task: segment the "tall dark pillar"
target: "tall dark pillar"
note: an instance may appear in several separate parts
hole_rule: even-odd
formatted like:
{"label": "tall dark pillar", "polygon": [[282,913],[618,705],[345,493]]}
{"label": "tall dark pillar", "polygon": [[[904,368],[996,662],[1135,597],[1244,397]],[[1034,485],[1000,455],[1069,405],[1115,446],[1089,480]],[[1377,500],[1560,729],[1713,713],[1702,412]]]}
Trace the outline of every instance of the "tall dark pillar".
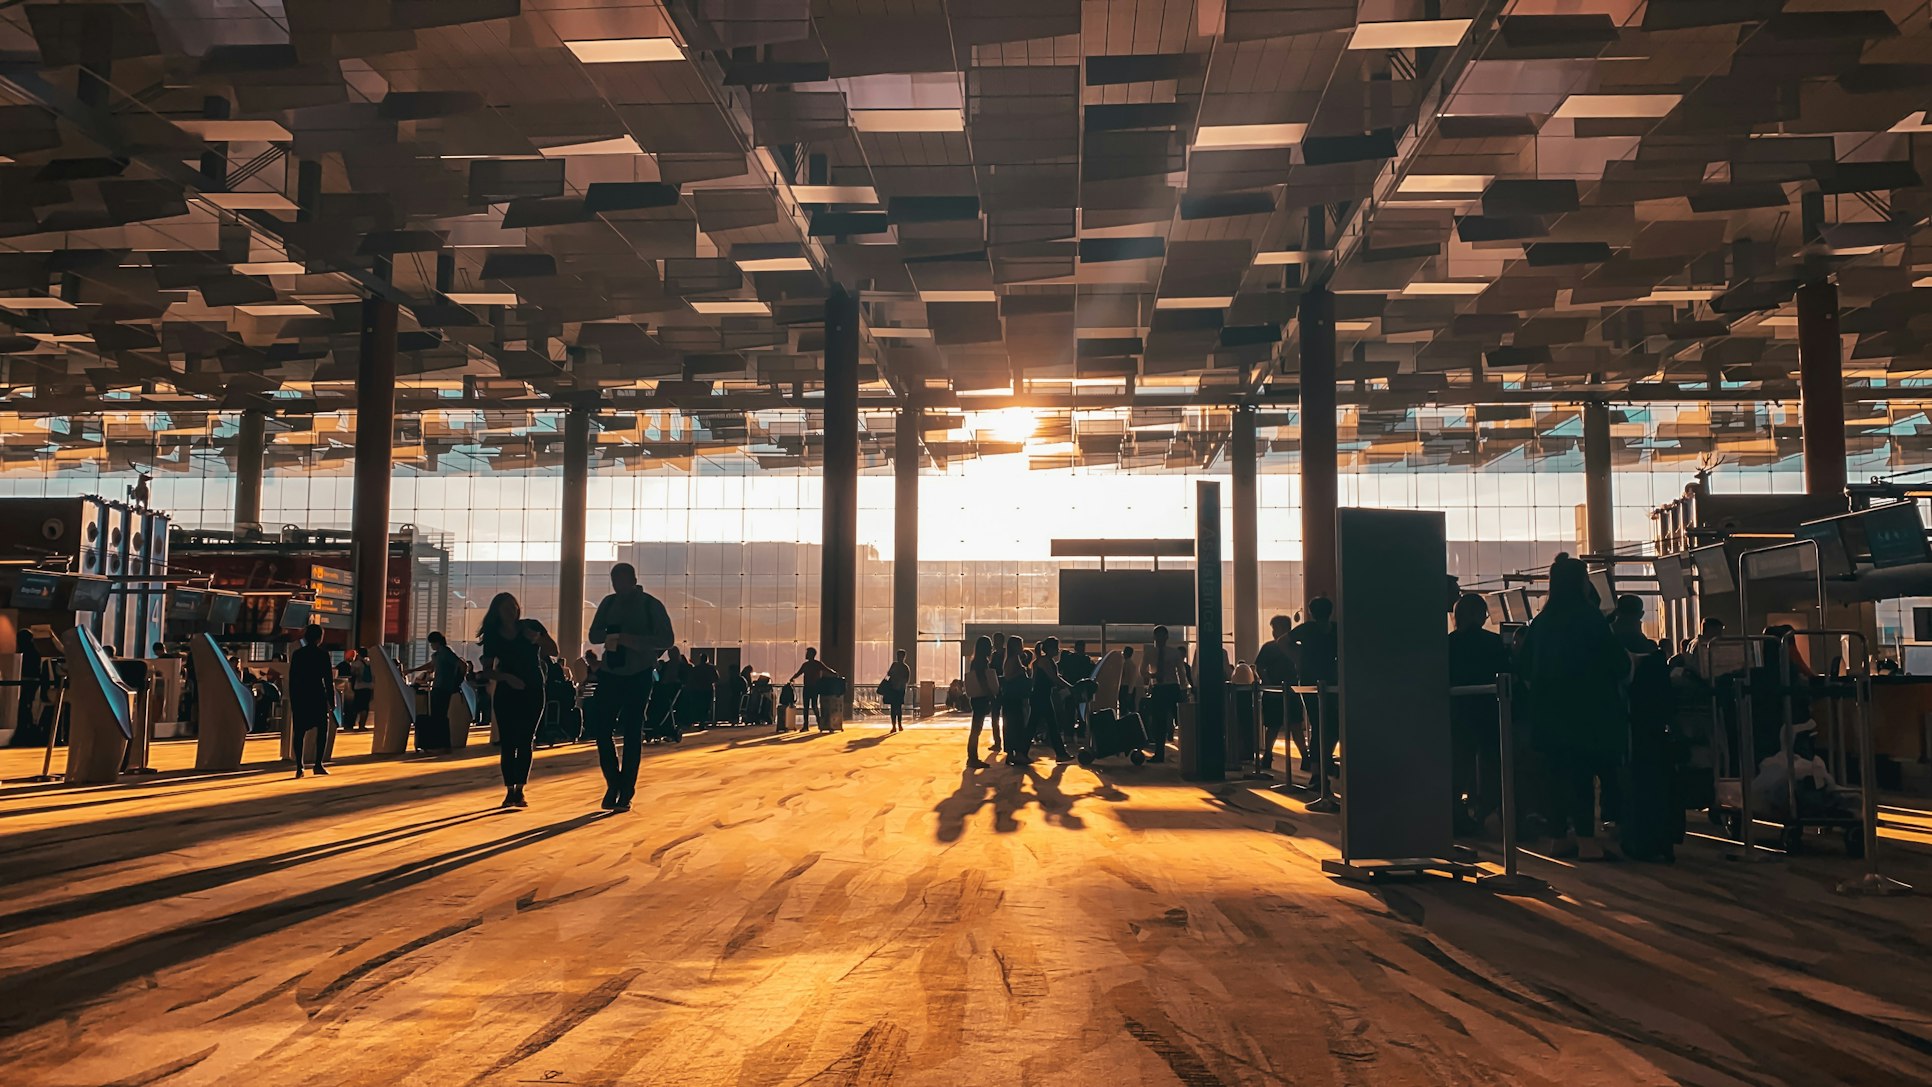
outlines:
{"label": "tall dark pillar", "polygon": [[247,526],[260,526],[266,441],[266,412],[251,408],[243,411],[239,421],[234,522],[238,531]]}
{"label": "tall dark pillar", "polygon": [[856,653],[856,546],[858,437],[859,303],[857,295],[835,285],[824,309],[823,516],[820,599],[821,619],[819,651],[828,666],[852,680]]}
{"label": "tall dark pillar", "polygon": [[1844,493],[1847,483],[1846,449],[1844,423],[1844,381],[1842,367],[1837,286],[1826,280],[1803,285],[1796,294],[1800,364],[1801,426],[1806,494],[1813,496],[1836,496]]}
{"label": "tall dark pillar", "polygon": [[1585,554],[1608,555],[1615,551],[1614,512],[1612,486],[1613,470],[1609,430],[1610,418],[1608,406],[1600,402],[1587,402],[1582,407],[1583,447],[1585,486],[1585,538],[1579,543]]}
{"label": "tall dark pillar", "polygon": [[920,411],[909,402],[901,411],[897,424],[894,454],[895,506],[893,604],[893,649],[906,651],[916,679],[918,675],[918,635],[919,541],[918,537],[919,473],[923,456],[920,441]]}
{"label": "tall dark pillar", "polygon": [[1259,621],[1257,472],[1256,411],[1250,404],[1236,408],[1233,414],[1229,449],[1231,468],[1233,592],[1235,607],[1233,634],[1236,658],[1252,663],[1259,648]]}
{"label": "tall dark pillar", "polygon": [[374,648],[383,644],[389,539],[390,499],[394,420],[398,308],[394,301],[371,298],[362,302],[360,351],[356,381],[356,428],[354,452],[354,489],[352,518],[353,630],[357,646]]}
{"label": "tall dark pillar", "polygon": [[1336,589],[1335,523],[1338,500],[1335,303],[1333,294],[1324,287],[1315,287],[1302,294],[1298,318],[1301,368],[1300,417],[1303,553],[1303,601],[1333,594]]}
{"label": "tall dark pillar", "polygon": [[582,654],[584,637],[585,566],[587,523],[587,491],[590,456],[590,434],[592,410],[585,405],[573,405],[565,416],[561,510],[561,545],[559,573],[559,604],[556,640],[567,661],[574,661]]}

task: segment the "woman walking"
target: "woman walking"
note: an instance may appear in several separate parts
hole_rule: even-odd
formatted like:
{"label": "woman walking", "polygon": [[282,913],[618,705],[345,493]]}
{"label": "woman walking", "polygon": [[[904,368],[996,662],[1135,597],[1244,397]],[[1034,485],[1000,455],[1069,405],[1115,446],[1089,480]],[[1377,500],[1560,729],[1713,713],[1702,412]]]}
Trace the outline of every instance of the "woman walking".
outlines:
{"label": "woman walking", "polygon": [[896,651],[895,661],[890,666],[879,688],[882,698],[889,710],[891,725],[890,732],[895,733],[903,730],[903,711],[911,679],[911,671],[906,659],[908,651],[901,649]]}
{"label": "woman walking", "polygon": [[504,591],[493,599],[478,634],[485,679],[493,681],[491,697],[498,729],[500,766],[506,793],[502,807],[527,807],[523,792],[530,772],[533,744],[545,708],[544,661],[556,655],[558,647],[540,622],[522,617],[516,596]]}
{"label": "woman walking", "polygon": [[992,746],[989,753],[996,755],[1002,750],[999,720],[993,713],[1000,687],[998,676],[992,665],[993,645],[990,637],[980,636],[977,640],[963,683],[972,713],[972,723],[969,737],[967,766],[973,769],[984,769],[988,764],[980,758],[978,745],[982,729],[990,717],[992,725]]}

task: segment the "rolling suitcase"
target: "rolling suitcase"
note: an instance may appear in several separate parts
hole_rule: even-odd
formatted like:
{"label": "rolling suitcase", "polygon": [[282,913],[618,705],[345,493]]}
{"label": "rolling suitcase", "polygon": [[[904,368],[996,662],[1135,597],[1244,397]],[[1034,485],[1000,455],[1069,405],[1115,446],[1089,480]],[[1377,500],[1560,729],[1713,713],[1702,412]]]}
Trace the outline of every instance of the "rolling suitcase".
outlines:
{"label": "rolling suitcase", "polygon": [[1077,757],[1080,764],[1087,767],[1097,759],[1126,754],[1134,765],[1141,765],[1146,759],[1147,738],[1139,715],[1131,712],[1121,715],[1110,709],[1093,710],[1088,727],[1088,744],[1079,751]]}

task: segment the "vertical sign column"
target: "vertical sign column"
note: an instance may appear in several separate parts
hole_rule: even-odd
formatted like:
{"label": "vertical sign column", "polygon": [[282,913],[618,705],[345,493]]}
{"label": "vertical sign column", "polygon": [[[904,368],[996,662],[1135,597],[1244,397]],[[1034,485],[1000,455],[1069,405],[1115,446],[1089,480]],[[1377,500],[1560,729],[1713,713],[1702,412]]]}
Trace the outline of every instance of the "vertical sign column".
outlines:
{"label": "vertical sign column", "polygon": [[1196,522],[1197,651],[1195,735],[1189,738],[1194,755],[1191,777],[1196,780],[1221,780],[1225,774],[1226,752],[1225,708],[1227,671],[1223,643],[1223,611],[1220,483],[1213,481],[1197,481]]}
{"label": "vertical sign column", "polygon": [[1236,408],[1233,414],[1230,447],[1232,478],[1232,542],[1234,614],[1234,651],[1238,659],[1253,662],[1259,647],[1258,527],[1256,412],[1251,404]]}
{"label": "vertical sign column", "polygon": [[895,506],[893,605],[893,648],[907,651],[915,680],[919,678],[918,627],[919,540],[918,535],[919,474],[923,456],[919,440],[921,415],[916,406],[909,403],[901,409],[897,423],[894,452]]}
{"label": "vertical sign column", "polygon": [[575,662],[583,652],[587,518],[587,488],[590,453],[591,410],[583,405],[573,405],[565,416],[559,581],[559,604],[556,640],[567,663]]}
{"label": "vertical sign column", "polygon": [[1827,280],[1804,285],[1797,292],[1803,462],[1807,495],[1836,497],[1845,491],[1847,478],[1844,414],[1844,384],[1840,336],[1837,286]]}
{"label": "vertical sign column", "polygon": [[859,356],[859,304],[857,296],[836,285],[827,299],[824,312],[825,366],[822,560],[820,594],[821,620],[820,655],[830,667],[855,683],[856,623],[856,546],[858,382]]}
{"label": "vertical sign column", "polygon": [[1585,481],[1585,539],[1580,543],[1585,554],[1610,556],[1615,550],[1613,493],[1609,408],[1605,403],[1589,402],[1582,406],[1583,450]]}
{"label": "vertical sign column", "polygon": [[237,531],[251,527],[260,528],[266,440],[266,415],[261,409],[249,408],[241,413],[237,452],[236,491],[234,520]]}

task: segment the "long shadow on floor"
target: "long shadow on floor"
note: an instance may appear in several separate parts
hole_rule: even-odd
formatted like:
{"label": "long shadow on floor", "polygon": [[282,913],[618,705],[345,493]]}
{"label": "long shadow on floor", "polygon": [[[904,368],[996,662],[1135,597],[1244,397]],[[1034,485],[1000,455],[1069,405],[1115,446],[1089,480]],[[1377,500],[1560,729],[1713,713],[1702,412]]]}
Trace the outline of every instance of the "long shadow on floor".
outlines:
{"label": "long shadow on floor", "polygon": [[157,879],[107,889],[52,903],[0,915],[0,935],[54,922],[71,922],[96,913],[150,903],[182,895],[202,893],[232,883],[281,872],[302,864],[325,860],[366,849],[396,844],[492,816],[508,814],[507,809],[494,809],[433,819],[267,856],[171,874]]}
{"label": "long shadow on floor", "polygon": [[262,936],[285,931],[337,910],[366,905],[388,894],[513,851],[542,843],[606,817],[603,813],[589,813],[399,865],[325,887],[148,934],[94,952],[11,975],[7,983],[13,991],[33,994],[34,999],[10,1002],[0,1013],[0,1037],[38,1027],[68,1015],[77,1007],[143,977],[163,972]]}
{"label": "long shadow on floor", "polygon": [[[1068,793],[1061,786],[1070,764],[1060,763],[1043,776],[1032,762],[1016,770],[1000,763],[985,767],[964,769],[956,791],[933,807],[938,819],[936,840],[949,844],[963,837],[968,818],[991,803],[994,813],[994,832],[1004,834],[1019,831],[1018,812],[1036,802],[1046,817],[1046,824],[1070,830],[1085,830],[1085,820],[1073,812],[1078,802],[1092,798],[1114,803],[1126,800],[1128,795],[1103,778],[1091,791]],[[1024,788],[1029,782],[1033,786],[1030,793]]]}

